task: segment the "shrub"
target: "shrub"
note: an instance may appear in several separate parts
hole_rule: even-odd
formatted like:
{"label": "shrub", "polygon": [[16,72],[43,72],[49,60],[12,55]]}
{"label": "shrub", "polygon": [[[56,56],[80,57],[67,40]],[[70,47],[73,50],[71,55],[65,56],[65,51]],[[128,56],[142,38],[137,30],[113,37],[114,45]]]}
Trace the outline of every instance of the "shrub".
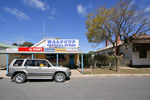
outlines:
{"label": "shrub", "polygon": [[98,54],[94,56],[94,59],[97,63],[99,67],[103,66],[108,64],[109,60],[109,56],[104,54],[100,55],[102,54]]}

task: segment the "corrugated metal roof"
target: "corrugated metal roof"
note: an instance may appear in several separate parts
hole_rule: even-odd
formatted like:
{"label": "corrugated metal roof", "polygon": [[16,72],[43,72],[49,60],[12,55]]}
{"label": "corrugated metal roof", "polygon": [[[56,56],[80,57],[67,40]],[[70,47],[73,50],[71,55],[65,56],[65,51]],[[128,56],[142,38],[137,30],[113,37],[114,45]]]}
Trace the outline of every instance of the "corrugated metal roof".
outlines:
{"label": "corrugated metal roof", "polygon": [[41,41],[33,45],[32,47],[36,47],[45,41],[47,40],[43,39]]}
{"label": "corrugated metal roof", "polygon": [[18,48],[18,47],[13,45],[2,43],[0,43],[0,47],[9,48]]}
{"label": "corrugated metal roof", "polygon": [[[113,48],[113,45],[111,44],[106,47],[102,48],[101,48],[95,51],[96,52],[104,51],[105,50]],[[120,46],[124,43],[121,43],[121,41],[120,40],[120,44],[117,45]]]}

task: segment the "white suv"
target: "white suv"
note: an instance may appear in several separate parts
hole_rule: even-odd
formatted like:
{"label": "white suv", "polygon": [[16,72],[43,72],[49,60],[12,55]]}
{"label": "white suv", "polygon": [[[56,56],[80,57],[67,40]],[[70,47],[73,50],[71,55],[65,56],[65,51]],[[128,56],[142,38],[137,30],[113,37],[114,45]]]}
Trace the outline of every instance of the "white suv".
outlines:
{"label": "white suv", "polygon": [[63,82],[68,78],[70,78],[71,74],[71,72],[69,68],[60,66],[55,66],[52,62],[51,64],[48,60],[44,59],[14,59],[10,64],[8,70],[8,74],[5,75],[10,76],[13,81],[14,79],[16,83],[21,83],[25,82],[26,79],[55,79],[56,82]]}

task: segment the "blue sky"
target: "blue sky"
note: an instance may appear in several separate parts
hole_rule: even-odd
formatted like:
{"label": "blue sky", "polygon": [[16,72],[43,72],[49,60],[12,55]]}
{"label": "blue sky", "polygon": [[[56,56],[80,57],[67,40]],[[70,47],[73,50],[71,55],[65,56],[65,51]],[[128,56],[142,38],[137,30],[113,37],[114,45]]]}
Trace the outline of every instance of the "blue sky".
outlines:
{"label": "blue sky", "polygon": [[[85,34],[87,30],[85,26],[86,17],[87,13],[99,6],[103,6],[105,4],[108,8],[114,5],[118,0],[0,0],[0,42],[11,44],[15,42],[17,43],[21,43],[25,41],[31,42],[35,44],[36,43],[40,41],[44,37],[59,38],[57,37],[64,39],[79,39],[80,43],[80,50],[86,53],[90,51],[95,51],[95,50],[104,46],[104,44],[102,44],[95,48],[92,47],[92,44],[88,43],[88,41]],[[142,2],[139,0],[134,0],[134,2],[136,2],[140,3],[140,7],[146,7],[150,12],[150,1],[148,0],[142,0]],[[43,20],[45,23],[45,34],[43,34]]]}

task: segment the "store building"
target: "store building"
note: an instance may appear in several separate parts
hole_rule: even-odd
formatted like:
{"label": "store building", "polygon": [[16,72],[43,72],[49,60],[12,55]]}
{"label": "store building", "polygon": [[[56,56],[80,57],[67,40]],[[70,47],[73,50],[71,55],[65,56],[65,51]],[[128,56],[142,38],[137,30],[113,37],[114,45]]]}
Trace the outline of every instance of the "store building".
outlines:
{"label": "store building", "polygon": [[[17,49],[19,47],[12,45],[7,44],[5,43],[0,43],[0,51],[6,51],[10,49],[11,48]],[[0,57],[0,67],[5,67],[7,63],[7,58],[6,54],[1,54]]]}
{"label": "store building", "polygon": [[[68,67],[72,68],[72,66],[80,66],[81,63],[82,72],[83,74],[83,52],[80,51],[79,46],[79,40],[77,39],[44,39],[42,40],[31,47],[18,47],[18,49],[14,48],[8,49],[10,50],[0,51],[0,54],[7,54],[7,68],[9,63],[10,63],[12,59],[17,58],[24,58],[45,59],[50,60],[48,61],[55,63],[58,67],[58,65],[70,66]],[[81,59],[80,60],[79,55],[81,55]]]}

